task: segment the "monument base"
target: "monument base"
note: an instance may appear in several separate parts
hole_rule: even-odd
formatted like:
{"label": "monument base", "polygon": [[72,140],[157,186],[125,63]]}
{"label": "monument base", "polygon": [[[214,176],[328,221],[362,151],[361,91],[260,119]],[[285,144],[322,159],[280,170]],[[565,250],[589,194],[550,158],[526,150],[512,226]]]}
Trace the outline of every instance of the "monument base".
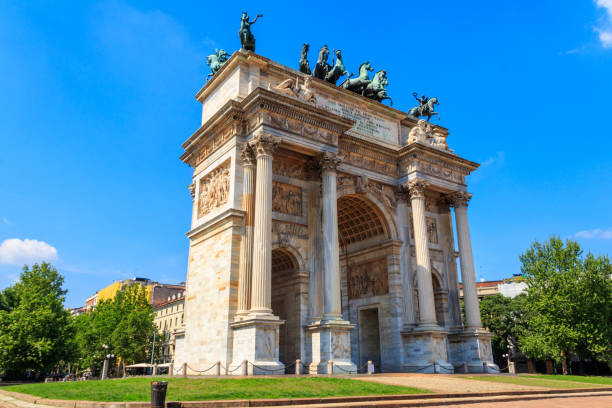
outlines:
{"label": "monument base", "polygon": [[454,372],[452,364],[448,362],[447,338],[447,334],[445,330],[438,326],[429,326],[425,327],[421,326],[409,331],[402,332],[406,363],[402,364],[403,371],[407,372],[452,374]]}
{"label": "monument base", "polygon": [[228,374],[242,375],[242,369],[238,368],[245,360],[248,361],[247,371],[248,375],[278,375],[286,373],[284,364],[279,361],[279,326],[285,323],[274,316],[270,316],[265,318],[259,317],[248,318],[232,323],[231,326],[233,332],[232,355],[232,363],[229,371],[234,370]]}
{"label": "monument base", "polygon": [[486,330],[482,329],[468,329],[456,334],[448,336],[449,340],[451,360],[455,367],[462,366],[462,370],[471,373],[499,373],[499,367],[493,362],[491,344],[491,340],[492,334]]}
{"label": "monument base", "polygon": [[355,326],[344,320],[332,320],[330,321],[323,321],[307,326],[311,337],[312,351],[312,361],[308,367],[310,374],[355,374],[358,370],[351,358],[351,351],[350,332]]}

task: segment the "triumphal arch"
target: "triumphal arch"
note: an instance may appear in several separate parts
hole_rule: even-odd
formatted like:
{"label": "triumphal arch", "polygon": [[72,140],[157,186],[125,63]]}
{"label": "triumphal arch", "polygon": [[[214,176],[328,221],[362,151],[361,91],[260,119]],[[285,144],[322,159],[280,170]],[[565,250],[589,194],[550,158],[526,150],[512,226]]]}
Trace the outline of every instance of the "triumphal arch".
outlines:
{"label": "triumphal arch", "polygon": [[[460,367],[475,372],[496,368],[492,361],[490,334],[481,327],[467,213],[469,195],[464,178],[479,165],[456,155],[447,145],[447,130],[371,99],[297,71],[243,49],[235,53],[196,95],[203,108],[201,127],[183,144],[182,160],[194,169],[190,190],[193,199],[184,329],[177,334],[175,368],[187,362],[187,373],[192,375],[218,361],[232,373],[246,360],[251,374],[294,373],[296,359],[311,373],[353,373],[372,360],[378,372],[452,372]],[[465,301],[463,312],[459,297],[458,257]]]}

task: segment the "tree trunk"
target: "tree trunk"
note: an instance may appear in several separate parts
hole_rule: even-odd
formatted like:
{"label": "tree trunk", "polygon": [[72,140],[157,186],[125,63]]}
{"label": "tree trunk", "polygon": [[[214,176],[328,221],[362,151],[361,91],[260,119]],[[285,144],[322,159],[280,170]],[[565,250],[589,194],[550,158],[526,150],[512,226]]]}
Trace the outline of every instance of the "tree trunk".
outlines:
{"label": "tree trunk", "polygon": [[561,356],[562,374],[564,375],[568,375],[567,362],[567,360],[565,352],[562,352]]}

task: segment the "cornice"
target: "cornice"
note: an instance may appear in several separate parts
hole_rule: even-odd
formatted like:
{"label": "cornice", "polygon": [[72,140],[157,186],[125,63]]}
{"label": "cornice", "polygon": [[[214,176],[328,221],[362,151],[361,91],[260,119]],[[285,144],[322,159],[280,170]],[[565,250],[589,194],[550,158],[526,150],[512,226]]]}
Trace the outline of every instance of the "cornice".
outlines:
{"label": "cornice", "polygon": [[446,152],[418,143],[412,143],[400,149],[399,154],[400,163],[410,159],[423,160],[434,163],[441,161],[456,168],[456,170],[461,171],[466,175],[468,175],[480,166],[478,163],[465,159],[451,153]]}

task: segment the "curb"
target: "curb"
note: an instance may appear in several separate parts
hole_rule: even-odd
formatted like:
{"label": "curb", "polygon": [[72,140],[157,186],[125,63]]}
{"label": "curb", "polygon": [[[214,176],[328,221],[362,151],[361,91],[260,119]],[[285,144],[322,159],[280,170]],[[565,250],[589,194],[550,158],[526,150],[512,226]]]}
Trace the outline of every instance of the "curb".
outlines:
{"label": "curb", "polygon": [[[364,403],[368,405],[355,405],[356,407],[363,406],[372,406],[366,403],[378,402],[387,407],[404,406],[412,400],[418,406],[440,405],[445,403],[438,401],[427,402],[422,400],[432,400],[455,399],[452,404],[459,404],[487,402],[481,398],[489,398],[495,401],[510,401],[546,398],[553,395],[557,397],[569,397],[573,394],[588,393],[603,393],[612,391],[612,387],[598,387],[592,388],[536,390],[499,391],[493,392],[471,393],[443,393],[380,395],[316,398],[231,400],[187,401],[180,402],[170,401],[166,403],[168,408],[200,408],[215,407],[226,408],[288,406],[323,404],[353,404]],[[0,390],[0,394],[4,394],[19,400],[25,401],[30,403],[65,408],[150,408],[150,402],[104,402],[69,400],[53,400],[15,392]],[[396,401],[402,401],[401,405],[396,405]],[[494,397],[515,397],[502,399]]]}

